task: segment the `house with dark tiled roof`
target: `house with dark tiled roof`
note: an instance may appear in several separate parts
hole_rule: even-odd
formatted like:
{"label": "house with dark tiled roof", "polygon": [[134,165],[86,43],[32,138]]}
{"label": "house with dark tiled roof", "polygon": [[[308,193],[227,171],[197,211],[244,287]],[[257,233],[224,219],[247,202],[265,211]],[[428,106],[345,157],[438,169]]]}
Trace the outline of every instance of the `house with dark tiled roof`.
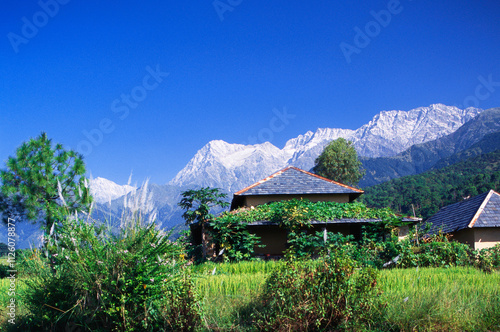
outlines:
{"label": "house with dark tiled roof", "polygon": [[[350,203],[364,193],[362,190],[325,178],[295,167],[287,167],[246,188],[239,191],[234,194],[231,206],[231,210],[242,208],[250,208],[271,202],[295,199],[305,199],[315,202],[324,201],[342,203]],[[250,231],[260,237],[261,241],[265,246],[255,248],[255,254],[260,255],[281,256],[286,248],[287,238],[287,232],[275,222],[265,220],[252,222],[248,226]],[[371,223],[381,221],[377,219],[350,219],[345,218],[330,220],[326,222],[311,220],[312,228],[307,230],[310,233],[324,231],[354,235],[357,239],[361,238],[362,226]],[[422,220],[418,218],[410,219],[406,218],[404,221],[417,222]]]}
{"label": "house with dark tiled roof", "polygon": [[295,167],[290,166],[277,172],[262,180],[246,188],[239,191],[234,194],[231,206],[231,210],[246,206],[247,207],[255,206],[275,201],[289,200],[294,198],[301,199],[307,199],[314,202],[321,201],[330,201],[342,203],[351,202],[362,194],[363,191],[320,176]]}
{"label": "house with dark tiled roof", "polygon": [[440,231],[447,234],[451,234],[454,239],[460,242],[469,244],[473,249],[481,249],[491,247],[500,243],[500,194],[492,190],[490,191],[455,204],[449,205],[439,210],[437,213],[426,221],[431,224],[431,232],[436,232]]}

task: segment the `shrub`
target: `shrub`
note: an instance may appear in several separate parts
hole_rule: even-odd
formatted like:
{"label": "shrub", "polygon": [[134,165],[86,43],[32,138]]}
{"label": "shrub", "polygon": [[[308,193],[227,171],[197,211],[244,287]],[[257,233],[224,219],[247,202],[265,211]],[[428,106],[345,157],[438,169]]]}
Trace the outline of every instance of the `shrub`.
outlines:
{"label": "shrub", "polygon": [[80,326],[90,330],[135,331],[154,331],[161,330],[184,331],[192,330],[200,320],[197,298],[183,256],[183,248],[176,243],[169,241],[167,235],[155,229],[154,223],[144,227],[138,218],[126,226],[116,237],[105,227],[77,219],[62,222],[47,240],[47,246],[41,251],[33,251],[27,262],[28,268],[37,277],[26,280],[27,287],[25,302],[31,314],[30,327],[47,330],[59,330],[68,325]]}
{"label": "shrub", "polygon": [[342,326],[359,326],[370,323],[369,309],[379,305],[378,294],[378,289],[376,285],[376,271],[371,268],[356,270],[356,263],[345,254],[338,252],[334,252],[315,261],[289,261],[270,275],[266,282],[265,289],[260,299],[261,303],[261,310],[254,315],[254,322],[261,330],[294,331],[315,331],[332,330]]}
{"label": "shrub", "polygon": [[248,223],[241,221],[238,217],[231,214],[225,214],[223,217],[217,218],[210,222],[211,227],[210,232],[213,242],[217,250],[222,250],[219,251],[226,261],[237,261],[248,260],[252,258],[256,246],[263,247],[260,243],[260,238],[254,234],[250,233],[247,227]]}
{"label": "shrub", "polygon": [[5,278],[9,276],[8,270],[10,269],[8,265],[6,265],[0,264],[0,279]]}

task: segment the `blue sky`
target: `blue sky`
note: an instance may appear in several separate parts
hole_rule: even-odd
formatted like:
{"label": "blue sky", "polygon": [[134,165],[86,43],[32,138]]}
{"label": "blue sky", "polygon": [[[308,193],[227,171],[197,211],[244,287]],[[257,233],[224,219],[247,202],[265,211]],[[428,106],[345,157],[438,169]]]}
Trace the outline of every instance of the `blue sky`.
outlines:
{"label": "blue sky", "polygon": [[[355,2],[351,1],[252,1],[246,0],[170,1],[121,1],[117,4],[91,0],[59,0],[23,1],[5,0],[0,15],[0,167],[22,142],[45,131],[55,141],[85,154],[86,167],[94,174],[124,185],[131,172],[138,183],[148,176],[155,183],[167,183],[205,143],[215,138],[239,144],[268,138],[280,148],[290,138],[319,127],[358,128],[382,110],[406,110],[435,103],[486,108],[500,106],[500,4],[496,1],[434,1],[416,0]],[[284,123],[274,120],[277,111],[282,115],[285,109],[289,116]]]}

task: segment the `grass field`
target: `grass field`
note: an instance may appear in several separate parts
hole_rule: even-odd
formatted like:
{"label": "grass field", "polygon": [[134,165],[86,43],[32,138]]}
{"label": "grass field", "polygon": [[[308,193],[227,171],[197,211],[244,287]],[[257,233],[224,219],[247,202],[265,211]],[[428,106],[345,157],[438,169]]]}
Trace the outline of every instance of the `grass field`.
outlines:
{"label": "grass field", "polygon": [[[488,274],[473,268],[458,268],[432,268],[384,270],[380,272],[378,282],[381,293],[381,299],[386,305],[382,312],[376,313],[383,317],[384,322],[383,329],[398,331],[500,331],[500,272]],[[198,290],[203,297],[206,324],[213,330],[252,330],[248,323],[251,312],[258,304],[253,301],[262,292],[267,272],[243,273],[206,275],[197,279]],[[222,265],[217,269],[238,271],[239,265]]]}
{"label": "grass field", "polygon": [[[378,314],[383,318],[383,326],[372,330],[415,331],[500,331],[500,273],[496,272],[488,274],[472,268],[460,268],[433,268],[384,270],[379,273],[378,283],[381,293],[381,300],[387,304]],[[206,264],[194,267],[195,283],[202,300],[204,330],[225,331],[252,331],[250,323],[251,313],[260,306],[256,300],[262,291],[268,274],[281,263],[277,262],[244,262],[236,264]],[[10,299],[7,295],[8,280],[2,279],[0,283],[0,291],[1,323],[6,323],[5,307]],[[21,279],[17,282],[17,293],[22,294],[24,286]],[[23,314],[22,301],[18,301],[20,313]]]}

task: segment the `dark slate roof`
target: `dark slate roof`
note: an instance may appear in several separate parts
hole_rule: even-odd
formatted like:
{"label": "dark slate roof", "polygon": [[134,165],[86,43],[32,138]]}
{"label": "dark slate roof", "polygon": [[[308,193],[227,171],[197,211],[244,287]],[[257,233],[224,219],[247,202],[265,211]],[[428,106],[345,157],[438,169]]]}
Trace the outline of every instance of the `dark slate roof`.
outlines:
{"label": "dark slate roof", "polygon": [[362,194],[363,191],[322,177],[295,167],[288,167],[234,194],[235,196],[256,195],[260,195],[303,194]]}
{"label": "dark slate roof", "polygon": [[490,191],[466,200],[444,207],[433,216],[426,221],[432,224],[431,232],[436,232],[440,230],[445,233],[453,232],[468,228],[479,227],[500,227],[500,195],[491,189]]}
{"label": "dark slate roof", "polygon": [[473,227],[500,227],[500,194],[493,191],[490,191],[491,194],[488,201],[485,206],[483,210],[473,225]]}

